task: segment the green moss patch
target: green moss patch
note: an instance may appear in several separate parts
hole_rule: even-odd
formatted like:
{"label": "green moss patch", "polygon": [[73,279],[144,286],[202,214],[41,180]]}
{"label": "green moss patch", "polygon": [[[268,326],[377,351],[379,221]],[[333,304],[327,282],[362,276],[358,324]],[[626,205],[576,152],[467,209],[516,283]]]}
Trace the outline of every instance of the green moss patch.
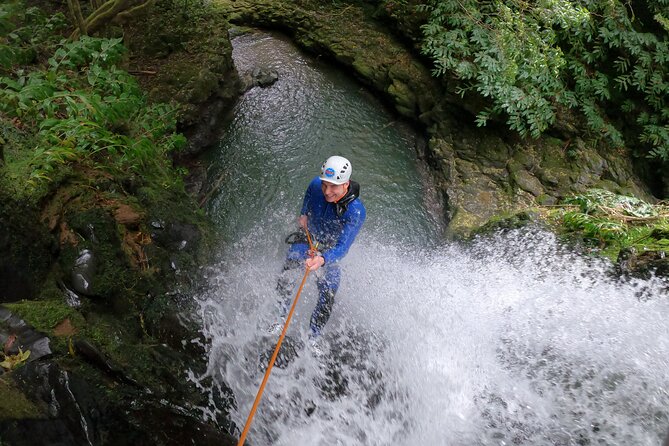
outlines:
{"label": "green moss patch", "polygon": [[35,418],[46,417],[40,408],[26,397],[14,384],[7,376],[0,377],[0,419],[12,419]]}
{"label": "green moss patch", "polygon": [[50,334],[57,325],[68,318],[75,327],[84,325],[85,321],[82,315],[75,309],[68,306],[65,302],[57,300],[26,300],[18,302],[4,305],[28,323],[38,330]]}

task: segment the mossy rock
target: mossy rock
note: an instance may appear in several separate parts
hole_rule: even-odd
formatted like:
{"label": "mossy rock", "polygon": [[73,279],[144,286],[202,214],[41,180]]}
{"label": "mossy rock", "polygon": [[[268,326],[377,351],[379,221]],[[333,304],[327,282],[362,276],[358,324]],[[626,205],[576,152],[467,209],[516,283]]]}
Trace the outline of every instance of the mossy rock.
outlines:
{"label": "mossy rock", "polygon": [[461,208],[456,208],[450,221],[449,220],[447,235],[449,238],[458,239],[470,237],[472,231],[482,223],[481,218],[473,213]]}
{"label": "mossy rock", "polygon": [[[0,415],[0,419],[8,419],[47,418],[47,414],[46,407],[40,406],[27,398],[23,391],[19,389],[13,381],[9,379],[7,375],[0,375],[2,377],[0,380]],[[3,443],[0,439],[0,445]]]}
{"label": "mossy rock", "polygon": [[394,100],[397,109],[403,115],[410,118],[414,116],[416,111],[416,99],[415,95],[405,83],[399,80],[394,80],[387,90]]}
{"label": "mossy rock", "polygon": [[[622,273],[628,274],[646,279],[653,275],[665,277],[669,277],[669,250],[641,250],[634,247],[627,247],[620,250],[617,260],[618,267]],[[648,248],[644,246],[642,249]]]}
{"label": "mossy rock", "polygon": [[96,259],[96,269],[94,281],[90,285],[92,295],[105,300],[113,299],[121,295],[125,289],[131,288],[134,274],[125,253],[121,248],[121,241],[117,225],[113,217],[104,209],[96,207],[84,210],[71,210],[64,216],[68,224],[79,236],[80,241],[77,246],[65,245],[62,249],[60,259],[61,268],[66,274],[65,280],[69,281],[69,273],[72,269],[79,254],[84,248],[93,252]]}
{"label": "mossy rock", "polygon": [[232,59],[232,49],[227,32],[227,20],[213,8],[206,8],[199,4],[182,4],[161,0],[155,6],[156,13],[130,24],[125,37],[132,54],[131,63],[153,74],[138,77],[138,81],[149,94],[150,101],[176,103],[179,111],[178,119],[181,129],[201,125],[203,109],[209,101],[218,100],[231,103],[240,92],[240,83]]}
{"label": "mossy rock", "polygon": [[503,230],[518,229],[538,221],[538,214],[530,210],[526,210],[514,214],[498,215],[492,218],[486,223],[478,228],[474,229],[471,233],[471,235],[481,235]]}
{"label": "mossy rock", "polygon": [[52,335],[55,328],[66,319],[70,320],[73,326],[82,328],[85,324],[85,320],[79,311],[67,305],[63,299],[53,299],[41,300],[25,300],[4,305],[37,330]]}

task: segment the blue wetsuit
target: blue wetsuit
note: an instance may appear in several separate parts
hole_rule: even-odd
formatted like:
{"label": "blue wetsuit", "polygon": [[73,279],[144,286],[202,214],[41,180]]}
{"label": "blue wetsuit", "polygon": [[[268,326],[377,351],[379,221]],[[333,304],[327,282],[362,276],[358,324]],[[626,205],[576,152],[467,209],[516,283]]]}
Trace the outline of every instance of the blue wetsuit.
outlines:
{"label": "blue wetsuit", "polygon": [[[366,215],[365,207],[359,197],[359,186],[356,182],[350,181],[348,193],[336,203],[330,203],[326,201],[321,188],[321,181],[320,177],[315,177],[309,185],[304,197],[301,215],[308,216],[308,229],[314,242],[325,261],[322,267],[325,273],[318,277],[317,284],[319,295],[318,303],[312,315],[310,324],[311,332],[318,336],[329,318],[334,301],[334,297],[340,283],[340,273],[339,262],[347,253],[364,222]],[[307,243],[292,243],[288,252],[284,268],[284,272],[297,269],[308,256],[309,247]],[[284,299],[290,299],[294,281],[287,278],[287,273],[280,278],[277,288]]]}

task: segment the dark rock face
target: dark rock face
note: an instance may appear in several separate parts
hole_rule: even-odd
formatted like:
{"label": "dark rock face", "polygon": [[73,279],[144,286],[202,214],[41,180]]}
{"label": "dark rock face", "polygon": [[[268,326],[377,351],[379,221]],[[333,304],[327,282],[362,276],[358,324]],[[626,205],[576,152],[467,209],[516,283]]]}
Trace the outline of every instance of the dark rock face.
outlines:
{"label": "dark rock face", "polygon": [[[153,102],[179,103],[178,128],[188,139],[187,147],[174,156],[180,161],[194,157],[216,141],[220,125],[227,111],[239,96],[241,83],[232,59],[232,49],[225,18],[211,16],[204,19],[197,19],[198,26],[192,26],[195,6],[183,5],[166,1],[157,1],[154,6],[152,15],[145,15],[125,28],[125,41],[134,55],[156,74],[138,79]],[[214,13],[214,9],[209,9],[208,13]]]}
{"label": "dark rock face", "polygon": [[122,244],[118,234],[117,224],[112,215],[104,209],[98,208],[94,208],[83,211],[70,211],[65,214],[65,219],[74,233],[79,235],[78,246],[64,245],[61,250],[59,261],[63,270],[67,272],[65,280],[67,287],[80,296],[94,297],[109,300],[119,296],[121,285],[127,280],[126,273],[130,266],[126,256],[121,248]]}
{"label": "dark rock face", "polygon": [[201,104],[198,112],[201,119],[198,124],[184,124],[180,125],[180,129],[188,138],[188,145],[186,149],[179,154],[178,158],[183,162],[189,158],[194,157],[203,152],[204,148],[214,144],[219,136],[219,129],[226,116],[226,113],[234,99],[231,97],[221,98],[213,97]]}
{"label": "dark rock face", "polygon": [[0,339],[8,356],[20,350],[32,353],[26,362],[1,376],[5,383],[11,381],[13,388],[20,389],[21,395],[34,404],[33,413],[0,414],[0,437],[5,445],[16,446],[137,445],[178,445],[191,444],[214,445],[233,445],[237,442],[220,427],[202,421],[200,412],[194,408],[207,403],[176,371],[187,367],[184,356],[166,347],[156,347],[153,356],[152,372],[167,384],[163,387],[151,385],[151,389],[129,377],[124,368],[111,360],[87,339],[75,339],[72,343],[74,356],[90,366],[85,366],[75,360],[69,360],[67,366],[62,365],[63,358],[53,354],[49,346],[49,338],[35,330],[5,308],[0,307]]}
{"label": "dark rock face", "polygon": [[160,246],[171,250],[192,252],[197,249],[197,245],[201,238],[201,235],[197,226],[188,223],[174,222],[166,223],[157,221],[152,224],[153,230],[151,234],[152,239]]}
{"label": "dark rock face", "polygon": [[[16,300],[24,299],[30,297],[34,292],[36,288],[34,283],[25,270],[12,264],[0,265],[0,302],[10,302]],[[3,247],[0,241],[0,249],[4,251],[7,246]]]}
{"label": "dark rock face", "polygon": [[625,248],[619,253],[618,260],[618,267],[621,273],[644,278],[647,278],[654,274],[658,276],[669,277],[669,253],[663,250],[638,252],[633,248]]}
{"label": "dark rock face", "polygon": [[264,88],[270,86],[279,79],[278,71],[264,68],[257,68],[253,70],[252,76],[256,85]]}
{"label": "dark rock face", "polygon": [[[34,420],[26,419],[3,423],[0,428],[3,432],[2,436],[10,445],[100,444],[102,439],[98,426],[103,418],[100,404],[94,397],[95,393],[88,384],[77,376],[60,368],[57,364],[48,362],[27,364],[15,372],[14,377],[18,384],[32,400],[39,401],[46,405],[48,418]],[[31,435],[24,434],[31,431]]]}
{"label": "dark rock face", "polygon": [[32,297],[46,277],[55,251],[54,242],[46,229],[38,223],[37,211],[33,209],[24,203],[17,203],[10,197],[0,191],[0,254],[0,302],[8,302]]}
{"label": "dark rock face", "polygon": [[149,406],[140,404],[137,408],[127,413],[133,422],[140,426],[143,437],[139,442],[125,444],[144,444],[164,446],[180,446],[189,444],[207,446],[233,446],[237,444],[237,440],[229,434],[220,431],[209,425],[196,420],[191,416],[180,413],[180,408],[163,405],[155,405]]}
{"label": "dark rock face", "polygon": [[0,420],[0,436],[5,444],[13,446],[30,446],[129,445],[181,446],[187,444],[227,446],[236,444],[236,440],[229,435],[200,420],[196,414],[185,408],[170,404],[150,394],[136,394],[120,406],[105,400],[99,389],[91,385],[76,373],[65,370],[54,362],[40,362],[26,365],[14,373],[13,377],[21,388],[44,408],[43,416],[35,418],[11,419]]}

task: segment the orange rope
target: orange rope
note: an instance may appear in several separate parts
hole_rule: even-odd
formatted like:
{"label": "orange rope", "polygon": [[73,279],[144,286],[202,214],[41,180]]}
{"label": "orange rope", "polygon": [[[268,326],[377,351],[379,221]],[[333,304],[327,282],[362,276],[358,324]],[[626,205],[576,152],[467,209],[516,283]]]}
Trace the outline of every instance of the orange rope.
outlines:
{"label": "orange rope", "polygon": [[[243,446],[244,443],[257,409],[266,385],[284,339],[290,322],[306,280],[310,272],[309,268],[305,268],[305,272],[295,298],[288,314],[282,331],[269,363],[263,379],[248,417],[245,426],[241,435],[237,446]],[[305,229],[307,236],[311,252],[313,252],[313,246],[309,231]]]}

